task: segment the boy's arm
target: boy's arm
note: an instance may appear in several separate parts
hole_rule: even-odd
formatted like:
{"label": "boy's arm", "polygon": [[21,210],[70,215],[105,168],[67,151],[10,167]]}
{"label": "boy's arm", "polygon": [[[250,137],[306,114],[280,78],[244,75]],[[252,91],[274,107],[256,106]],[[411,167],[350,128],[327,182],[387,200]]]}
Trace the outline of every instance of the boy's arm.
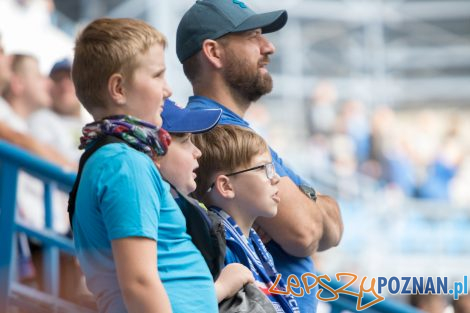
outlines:
{"label": "boy's arm", "polygon": [[168,296],[160,279],[157,268],[157,253],[156,242],[151,239],[140,237],[130,237],[112,241],[112,249],[119,283],[127,310],[131,313],[162,312],[163,313],[171,312],[171,305]]}
{"label": "boy's arm", "polygon": [[254,283],[254,278],[252,272],[245,266],[239,263],[232,263],[225,266],[222,270],[218,278],[215,282],[215,287],[218,303],[225,299],[233,296],[245,285],[249,283]]}
{"label": "boy's arm", "polygon": [[343,231],[343,225],[339,207],[335,200],[328,196],[324,195],[318,195],[316,202],[307,197],[299,188],[288,176],[283,176],[278,184],[280,201],[277,215],[273,218],[258,218],[256,222],[272,239],[282,247],[284,251],[294,256],[301,257],[306,257],[311,255],[316,251],[322,251],[337,245],[341,238]]}

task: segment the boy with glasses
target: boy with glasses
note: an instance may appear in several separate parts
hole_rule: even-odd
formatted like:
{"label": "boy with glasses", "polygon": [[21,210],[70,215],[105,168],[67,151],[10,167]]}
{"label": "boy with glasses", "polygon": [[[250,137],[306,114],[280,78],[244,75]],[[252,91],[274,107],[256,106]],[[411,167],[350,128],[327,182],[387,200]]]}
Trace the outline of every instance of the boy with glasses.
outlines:
{"label": "boy with glasses", "polygon": [[[194,143],[202,152],[196,177],[197,187],[194,195],[220,216],[223,221],[226,233],[226,242],[227,246],[225,260],[225,264],[240,263],[248,267],[254,275],[255,283],[268,297],[274,306],[277,312],[299,312],[296,300],[290,295],[271,294],[269,290],[275,281],[277,274],[272,258],[252,226],[257,217],[275,217],[280,200],[278,190],[279,177],[275,172],[268,146],[260,136],[248,129],[231,125],[219,125],[209,132],[194,136]],[[285,285],[282,280],[278,286],[284,289]]]}

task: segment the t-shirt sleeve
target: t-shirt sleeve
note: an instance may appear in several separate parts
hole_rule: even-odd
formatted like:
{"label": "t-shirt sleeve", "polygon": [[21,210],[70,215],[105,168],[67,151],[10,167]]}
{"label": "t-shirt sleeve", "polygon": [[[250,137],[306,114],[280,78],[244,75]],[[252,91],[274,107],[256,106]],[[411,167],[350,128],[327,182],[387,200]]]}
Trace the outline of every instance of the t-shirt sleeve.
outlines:
{"label": "t-shirt sleeve", "polygon": [[116,156],[113,160],[106,164],[100,174],[99,184],[97,184],[99,208],[110,240],[131,237],[145,237],[157,241],[158,237],[158,227],[160,208],[160,199],[162,191],[158,184],[162,180],[150,159],[146,160],[147,157],[128,152]]}
{"label": "t-shirt sleeve", "polygon": [[285,165],[283,161],[275,151],[271,148],[270,149],[271,153],[273,162],[275,166],[277,174],[281,177],[283,177],[287,176],[298,186],[305,184],[307,183],[298,175],[291,169],[286,165]]}

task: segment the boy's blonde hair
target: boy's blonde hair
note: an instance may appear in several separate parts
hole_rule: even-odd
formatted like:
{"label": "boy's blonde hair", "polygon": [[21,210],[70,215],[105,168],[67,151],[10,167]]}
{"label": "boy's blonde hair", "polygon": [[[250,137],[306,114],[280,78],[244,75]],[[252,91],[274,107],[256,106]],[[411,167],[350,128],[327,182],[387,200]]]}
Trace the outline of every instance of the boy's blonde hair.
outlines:
{"label": "boy's blonde hair", "polygon": [[72,76],[78,98],[91,115],[98,108],[106,109],[108,100],[107,93],[107,83],[112,74],[120,73],[127,79],[132,80],[132,76],[137,64],[138,56],[147,52],[152,45],[159,44],[165,48],[167,43],[164,35],[148,24],[140,20],[124,18],[115,19],[101,18],[90,23],[77,37],[75,45],[75,54],[72,69]]}
{"label": "boy's blonde hair", "polygon": [[193,195],[201,201],[215,178],[215,174],[220,172],[227,173],[235,171],[241,167],[248,167],[254,157],[269,150],[268,146],[264,139],[250,129],[232,125],[218,125],[208,132],[200,134],[193,135],[193,143],[201,150],[202,155],[198,161],[200,166],[196,171],[197,176],[196,180],[197,188]]}

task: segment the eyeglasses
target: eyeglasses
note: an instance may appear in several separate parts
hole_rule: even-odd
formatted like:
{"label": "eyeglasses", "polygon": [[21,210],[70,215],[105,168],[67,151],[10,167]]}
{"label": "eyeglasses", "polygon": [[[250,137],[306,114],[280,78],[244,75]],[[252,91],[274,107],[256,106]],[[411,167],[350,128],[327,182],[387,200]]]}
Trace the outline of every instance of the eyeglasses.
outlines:
{"label": "eyeglasses", "polygon": [[[272,163],[273,162],[269,163],[257,166],[243,170],[230,173],[224,175],[228,177],[236,175],[250,171],[252,171],[256,170],[263,169],[265,170],[265,174],[268,179],[271,180],[273,179],[276,173],[274,164]],[[215,182],[213,182],[207,190],[206,193],[209,193],[213,188],[215,184]]]}

